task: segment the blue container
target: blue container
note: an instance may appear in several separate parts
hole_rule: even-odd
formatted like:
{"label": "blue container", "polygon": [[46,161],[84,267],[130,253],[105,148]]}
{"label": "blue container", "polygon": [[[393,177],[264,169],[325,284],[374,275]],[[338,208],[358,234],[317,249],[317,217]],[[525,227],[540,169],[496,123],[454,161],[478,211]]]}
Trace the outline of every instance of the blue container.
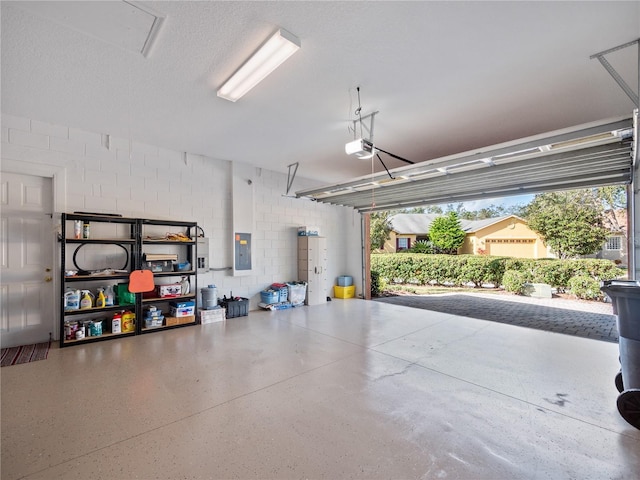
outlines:
{"label": "blue container", "polygon": [[350,276],[339,276],[338,279],[338,286],[345,287],[352,286],[353,284],[353,278]]}
{"label": "blue container", "polygon": [[267,291],[262,291],[260,292],[261,298],[262,303],[268,304],[272,304],[279,303],[280,299],[280,295],[279,291],[269,290],[265,290]]}

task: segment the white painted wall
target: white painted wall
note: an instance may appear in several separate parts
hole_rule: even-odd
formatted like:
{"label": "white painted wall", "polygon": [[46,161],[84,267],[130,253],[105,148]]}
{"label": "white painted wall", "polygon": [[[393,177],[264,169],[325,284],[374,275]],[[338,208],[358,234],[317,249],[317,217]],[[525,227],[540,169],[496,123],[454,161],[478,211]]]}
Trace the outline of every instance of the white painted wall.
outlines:
{"label": "white painted wall", "polygon": [[[70,127],[2,114],[1,171],[54,177],[54,212],[85,211],[120,214],[124,216],[195,221],[203,228],[210,241],[210,268],[232,267],[233,258],[232,232],[233,222],[231,162],[194,154],[184,153],[114,137]],[[198,276],[199,288],[215,282],[220,295],[229,294],[250,298],[250,309],[256,309],[260,291],[272,283],[296,280],[297,265],[296,250],[298,225],[317,225],[328,240],[330,281],[343,274],[352,275],[361,295],[361,251],[360,214],[349,208],[328,205],[283,196],[286,190],[287,173],[255,168],[253,179],[255,229],[253,233],[254,255],[251,276],[234,277],[231,271],[214,271]],[[291,191],[314,187],[317,182],[297,177]],[[328,284],[327,295],[332,297],[332,284]]]}

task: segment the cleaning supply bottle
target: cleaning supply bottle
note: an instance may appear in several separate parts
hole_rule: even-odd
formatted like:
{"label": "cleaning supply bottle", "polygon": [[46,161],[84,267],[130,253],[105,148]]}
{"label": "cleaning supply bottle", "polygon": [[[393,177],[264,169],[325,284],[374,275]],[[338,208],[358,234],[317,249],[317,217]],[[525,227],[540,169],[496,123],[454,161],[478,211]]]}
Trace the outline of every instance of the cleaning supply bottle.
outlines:
{"label": "cleaning supply bottle", "polygon": [[128,310],[122,312],[122,332],[131,332],[135,331],[135,313]]}
{"label": "cleaning supply bottle", "polygon": [[81,309],[88,309],[92,308],[93,304],[94,297],[93,296],[89,290],[81,290],[80,310]]}
{"label": "cleaning supply bottle", "polygon": [[67,311],[78,310],[80,307],[80,291],[69,288],[68,287],[64,295],[64,310]]}
{"label": "cleaning supply bottle", "polygon": [[188,295],[190,292],[190,284],[187,276],[182,276],[180,284],[181,284],[181,295]]}
{"label": "cleaning supply bottle", "polygon": [[115,295],[113,285],[109,285],[104,289],[105,301],[105,306],[114,306],[115,304]]}
{"label": "cleaning supply bottle", "polygon": [[106,305],[106,297],[104,293],[104,287],[98,287],[98,294],[95,301],[95,307],[100,308],[104,308]]}

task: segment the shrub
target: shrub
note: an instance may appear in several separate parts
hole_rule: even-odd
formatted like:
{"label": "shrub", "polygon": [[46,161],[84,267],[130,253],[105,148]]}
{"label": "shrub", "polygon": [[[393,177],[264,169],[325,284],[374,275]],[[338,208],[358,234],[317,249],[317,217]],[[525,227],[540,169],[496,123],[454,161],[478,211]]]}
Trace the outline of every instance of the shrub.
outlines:
{"label": "shrub", "polygon": [[572,294],[578,298],[588,300],[598,300],[603,298],[603,294],[600,290],[600,282],[592,277],[585,275],[579,275],[569,279],[568,286]]}
{"label": "shrub", "polygon": [[475,287],[480,287],[484,284],[493,284],[496,288],[501,284],[505,269],[505,259],[500,257],[478,256],[461,256],[460,279],[462,284],[473,283]]}
{"label": "shrub", "polygon": [[406,253],[402,255],[394,254],[381,254],[371,255],[371,270],[378,272],[381,281],[400,283],[412,283],[418,285],[464,285],[472,282],[476,287],[490,283],[497,286],[505,283],[504,276],[506,271],[516,271],[523,275],[523,283],[546,283],[560,290],[567,287],[571,278],[584,275],[598,282],[617,278],[623,273],[612,261],[596,259],[562,260],[554,259],[527,259],[485,256]]}
{"label": "shrub", "polygon": [[374,297],[379,296],[383,289],[381,285],[379,272],[376,271],[372,269],[370,273],[371,279],[371,296]]}
{"label": "shrub", "polygon": [[433,246],[430,242],[423,240],[417,240],[413,245],[410,250],[411,253],[431,254],[435,253]]}
{"label": "shrub", "polygon": [[502,282],[505,290],[520,295],[524,294],[524,287],[527,282],[527,277],[525,273],[520,271],[514,270],[508,270],[504,273]]}

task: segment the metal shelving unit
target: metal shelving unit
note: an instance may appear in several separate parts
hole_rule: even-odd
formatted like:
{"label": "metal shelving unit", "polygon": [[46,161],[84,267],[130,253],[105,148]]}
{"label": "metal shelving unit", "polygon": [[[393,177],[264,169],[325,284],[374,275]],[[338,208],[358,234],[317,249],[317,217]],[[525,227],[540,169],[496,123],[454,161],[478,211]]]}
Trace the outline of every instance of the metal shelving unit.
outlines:
{"label": "metal shelving unit", "polygon": [[[188,235],[191,230],[197,232],[197,222],[188,222],[131,218],[107,215],[72,213],[63,213],[61,217],[60,254],[60,343],[61,347],[113,339],[145,333],[198,324],[196,315],[179,323],[146,328],[143,316],[145,307],[154,304],[159,304],[168,312],[170,302],[194,301],[194,314],[197,310],[197,277],[194,263],[197,257],[197,243],[194,237],[183,240],[149,239],[144,236],[149,229],[165,227],[180,230],[179,234]],[[131,294],[132,298],[110,306],[68,310],[65,304],[65,293],[68,288],[74,290],[92,290],[109,285],[117,290],[117,284],[127,284],[130,272],[142,268],[145,249],[161,246],[173,249],[178,257],[192,266],[186,271],[155,272],[154,277],[162,283],[176,277],[188,277],[190,289],[188,294],[171,297],[159,297],[154,292]],[[107,252],[110,245],[116,245],[127,254],[124,267],[115,272],[94,270],[84,270],[78,266],[77,257],[82,249],[103,246]],[[113,333],[109,327],[113,314],[121,311],[129,311],[135,314],[135,328],[131,331]],[[88,325],[92,322],[102,322],[102,334],[75,339],[75,330],[71,333],[72,327],[79,329],[80,325]],[[73,226],[74,221],[87,222],[99,232],[86,238],[75,238]],[[95,253],[90,258],[103,260],[107,264],[123,253],[117,249],[118,254]],[[102,232],[109,232],[102,237]]]}

